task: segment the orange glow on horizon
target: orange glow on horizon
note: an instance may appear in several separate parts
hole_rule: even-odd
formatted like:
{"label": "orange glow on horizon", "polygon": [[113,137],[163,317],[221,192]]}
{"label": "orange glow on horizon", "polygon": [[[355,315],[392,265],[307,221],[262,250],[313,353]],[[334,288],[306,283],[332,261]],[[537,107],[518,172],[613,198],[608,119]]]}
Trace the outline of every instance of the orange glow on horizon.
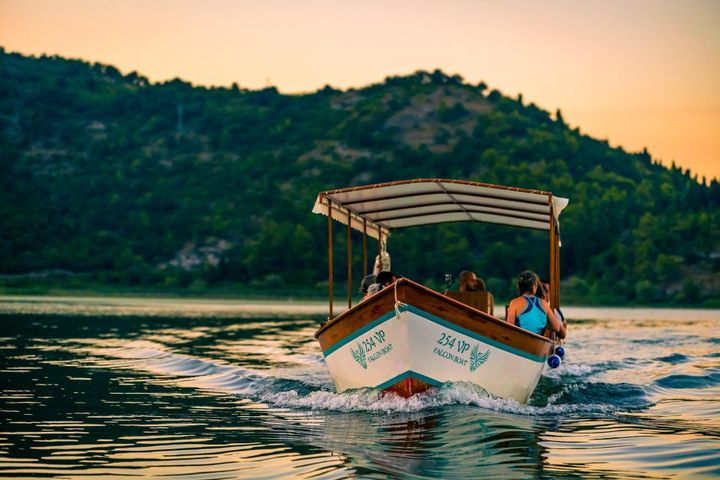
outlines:
{"label": "orange glow on horizon", "polygon": [[474,83],[481,81],[511,97],[522,92],[524,99],[552,112],[561,109],[567,122],[583,132],[635,152],[647,147],[653,157],[668,165],[673,161],[708,179],[720,176],[720,3],[709,0],[658,0],[573,2],[569,0],[488,2],[461,0],[447,2],[370,0],[366,2],[265,0],[152,1],[64,0],[0,0],[0,43],[6,50],[29,54],[53,54],[112,64],[125,73],[135,70],[156,82],[177,77],[202,85],[229,85],[234,82],[246,88],[261,88],[271,83],[285,93],[314,91],[328,84],[340,88],[361,87],[390,76],[438,68]]}

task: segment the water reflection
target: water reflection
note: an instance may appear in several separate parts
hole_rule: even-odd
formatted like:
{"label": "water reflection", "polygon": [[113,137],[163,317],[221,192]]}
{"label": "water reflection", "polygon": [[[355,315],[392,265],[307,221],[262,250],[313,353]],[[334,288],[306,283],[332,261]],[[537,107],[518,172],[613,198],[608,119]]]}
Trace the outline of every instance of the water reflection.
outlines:
{"label": "water reflection", "polygon": [[246,320],[213,316],[182,317],[112,317],[37,315],[0,317],[4,327],[0,347],[0,476],[115,476],[136,475],[193,478],[480,478],[665,478],[673,476],[707,478],[720,475],[720,357],[717,353],[719,319],[690,319],[685,323],[657,318],[650,325],[621,321],[609,329],[609,320],[579,324],[565,365],[543,378],[529,406],[493,399],[468,385],[455,385],[409,401],[366,391],[335,395],[312,334],[317,318]]}
{"label": "water reflection", "polygon": [[[473,478],[480,470],[485,478],[516,478],[535,477],[543,462],[543,450],[537,441],[541,432],[533,422],[525,418],[488,412],[471,411],[466,407],[452,407],[441,411],[404,413],[376,416],[348,413],[312,415],[313,428],[303,428],[310,436],[306,437],[309,442],[326,450],[343,452],[352,466],[359,472],[381,471],[394,476],[422,476],[428,478]],[[316,423],[319,416],[322,423]]]}

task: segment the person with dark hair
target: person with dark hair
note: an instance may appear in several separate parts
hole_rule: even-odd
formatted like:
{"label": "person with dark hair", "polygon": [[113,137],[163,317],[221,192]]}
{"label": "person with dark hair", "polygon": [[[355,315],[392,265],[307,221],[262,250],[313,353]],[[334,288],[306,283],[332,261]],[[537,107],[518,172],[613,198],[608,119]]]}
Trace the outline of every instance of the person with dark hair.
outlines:
{"label": "person with dark hair", "polygon": [[393,284],[397,280],[398,276],[390,271],[382,271],[375,277],[375,283],[369,284],[365,298],[367,298],[377,293],[385,287]]}
{"label": "person with dark hair", "polygon": [[469,271],[461,271],[459,278],[459,287],[458,292],[450,292],[446,291],[445,294],[451,298],[479,310],[492,315],[494,314],[494,298],[492,294],[488,292],[484,281],[476,276],[475,272]]}
{"label": "person with dark hair", "polygon": [[475,272],[469,271],[464,271],[460,273],[459,280],[459,292],[473,292],[486,291],[486,287],[484,281],[476,276]]}
{"label": "person with dark hair", "polygon": [[[545,282],[541,282],[535,295],[539,298],[547,300],[549,303],[550,287],[549,283]],[[554,308],[553,312],[558,319],[564,324],[562,325],[568,326],[564,316],[563,312],[558,308]]]}
{"label": "person with dark hair", "polygon": [[517,285],[520,296],[512,299],[508,307],[507,322],[513,324],[532,332],[541,335],[546,327],[557,333],[559,338],[565,338],[566,334],[566,327],[555,315],[546,299],[535,297],[539,287],[542,288],[539,278],[533,271],[523,271],[518,278]]}
{"label": "person with dark hair", "polygon": [[393,272],[387,271],[381,271],[377,276],[376,282],[383,287],[389,286],[397,280],[397,276]]}
{"label": "person with dark hair", "polygon": [[546,283],[542,283],[540,280],[537,285],[537,288],[535,294],[534,294],[537,298],[542,299],[548,300],[549,291],[549,287]]}

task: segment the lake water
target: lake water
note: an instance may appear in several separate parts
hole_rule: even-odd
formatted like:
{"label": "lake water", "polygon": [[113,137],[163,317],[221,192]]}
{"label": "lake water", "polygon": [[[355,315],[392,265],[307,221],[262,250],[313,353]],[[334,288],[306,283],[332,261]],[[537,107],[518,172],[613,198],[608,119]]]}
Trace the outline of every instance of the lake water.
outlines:
{"label": "lake water", "polygon": [[369,390],[336,395],[313,334],[324,314],[324,305],[291,303],[89,298],[0,297],[0,477],[56,476],[65,478],[143,476],[191,479],[250,478],[589,478],[720,478],[720,311],[686,310],[566,308],[570,323],[566,362],[543,377],[528,406],[493,398],[468,384],[449,385],[407,400]]}

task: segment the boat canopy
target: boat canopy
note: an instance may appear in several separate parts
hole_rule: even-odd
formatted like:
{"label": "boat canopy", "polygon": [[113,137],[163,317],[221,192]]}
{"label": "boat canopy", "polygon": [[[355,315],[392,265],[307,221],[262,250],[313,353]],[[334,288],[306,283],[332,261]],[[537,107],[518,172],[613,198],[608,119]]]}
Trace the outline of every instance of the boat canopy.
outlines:
{"label": "boat canopy", "polygon": [[332,190],[319,193],[313,208],[313,213],[327,215],[330,210],[333,219],[344,224],[350,222],[350,226],[374,238],[388,235],[391,229],[450,222],[470,221],[499,224],[549,231],[552,224],[559,230],[558,215],[568,205],[569,199],[554,196],[549,192],[460,180],[440,179],[415,179]]}

